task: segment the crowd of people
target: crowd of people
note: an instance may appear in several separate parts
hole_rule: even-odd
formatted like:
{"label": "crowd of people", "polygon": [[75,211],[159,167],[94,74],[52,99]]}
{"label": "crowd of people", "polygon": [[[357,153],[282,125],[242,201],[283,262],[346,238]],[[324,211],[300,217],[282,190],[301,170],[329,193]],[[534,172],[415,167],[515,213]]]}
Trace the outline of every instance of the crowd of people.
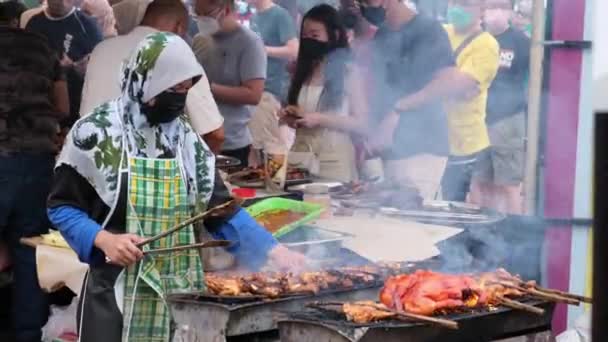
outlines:
{"label": "crowd of people", "polygon": [[[41,329],[48,317],[48,299],[37,283],[34,250],[20,244],[20,238],[46,233],[50,227],[57,228],[90,269],[80,300],[80,334],[84,341],[148,340],[152,330],[160,341],[169,338],[168,310],[159,300],[164,294],[202,287],[200,259],[195,251],[164,259],[160,268],[145,261],[137,265],[147,272],[120,271],[142,260],[141,237],[153,235],[203,209],[228,202],[231,197],[214,166],[214,153],[235,157],[245,166],[258,167],[266,154],[285,156],[290,163],[305,166],[317,177],[346,182],[371,179],[370,165],[381,160],[384,180],[418,190],[424,198],[475,203],[509,213],[520,213],[525,146],[531,3],[527,0],[450,0],[443,21],[418,12],[415,0],[344,0],[335,3],[259,0],[191,0],[46,0],[30,9],[17,0],[0,1],[0,189],[0,270],[13,267],[13,324],[16,341],[41,341]],[[291,268],[305,263],[304,257],[283,247],[236,204],[221,216],[205,222],[205,230],[213,238],[238,242],[227,250],[244,265],[256,268],[268,262]],[[134,293],[124,293],[126,307],[117,307],[114,288],[117,281],[125,282]],[[192,226],[171,243],[191,243],[205,235]]]}

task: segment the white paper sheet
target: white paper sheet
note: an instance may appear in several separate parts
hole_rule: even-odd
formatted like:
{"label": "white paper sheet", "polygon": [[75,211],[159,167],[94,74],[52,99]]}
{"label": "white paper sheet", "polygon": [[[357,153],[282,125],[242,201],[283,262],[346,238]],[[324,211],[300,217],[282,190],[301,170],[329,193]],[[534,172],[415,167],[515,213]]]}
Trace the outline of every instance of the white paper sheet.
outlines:
{"label": "white paper sheet", "polygon": [[374,262],[383,261],[419,261],[433,257],[441,254],[436,244],[461,232],[462,229],[452,227],[424,224],[412,221],[401,220],[380,215],[374,216],[370,214],[357,212],[353,217],[336,217],[320,220],[315,223],[318,227],[351,234],[355,236],[344,241],[343,246]]}

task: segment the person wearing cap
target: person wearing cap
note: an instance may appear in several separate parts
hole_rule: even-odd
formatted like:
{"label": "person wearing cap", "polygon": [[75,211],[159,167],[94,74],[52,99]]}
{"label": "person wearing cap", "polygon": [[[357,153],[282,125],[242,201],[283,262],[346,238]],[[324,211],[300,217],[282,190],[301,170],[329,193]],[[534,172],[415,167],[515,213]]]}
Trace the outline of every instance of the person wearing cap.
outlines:
{"label": "person wearing cap", "polygon": [[[93,112],[96,107],[120,95],[120,67],[128,58],[133,49],[143,38],[149,34],[160,31],[172,32],[181,36],[186,34],[188,22],[188,12],[184,4],[179,0],[157,0],[147,5],[146,10],[140,19],[141,23],[127,34],[104,41],[97,46],[91,55],[83,89],[80,111],[81,116],[86,116]],[[224,140],[223,121],[209,88],[209,83],[204,74],[200,81],[188,92],[187,103],[187,113],[196,132],[202,137],[215,154],[219,151]]]}

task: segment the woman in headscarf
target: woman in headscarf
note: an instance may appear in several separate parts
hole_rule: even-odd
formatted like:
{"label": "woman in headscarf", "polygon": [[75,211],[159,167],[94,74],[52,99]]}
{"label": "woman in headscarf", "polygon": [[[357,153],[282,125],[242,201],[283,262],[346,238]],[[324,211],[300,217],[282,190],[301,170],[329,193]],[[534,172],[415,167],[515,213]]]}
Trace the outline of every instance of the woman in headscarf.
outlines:
{"label": "woman in headscarf", "polygon": [[[205,209],[230,199],[214,168],[214,156],[183,116],[186,94],[203,72],[187,43],[177,36],[166,33],[156,33],[145,37],[123,69],[122,96],[99,107],[90,115],[78,121],[70,132],[56,166],[54,182],[48,202],[50,221],[58,228],[82,261],[91,264],[81,295],[79,315],[80,341],[170,341],[170,311],[166,300],[168,295],[204,290],[203,271],[198,251],[192,250],[154,256],[144,256],[142,251],[194,243],[194,230],[191,226],[140,249],[136,244],[144,238],[153,236]],[[241,208],[235,207],[224,216],[205,221],[205,226],[214,238],[232,240],[236,244],[228,249],[244,267],[258,268],[269,260],[280,267],[301,266],[304,258],[281,246]]]}
{"label": "woman in headscarf", "polygon": [[304,17],[302,22],[299,53],[295,70],[288,93],[288,106],[280,112],[281,120],[296,129],[296,139],[289,156],[289,164],[299,164],[310,169],[312,173],[324,178],[347,182],[358,179],[354,149],[351,136],[364,134],[367,126],[367,107],[360,74],[353,64],[346,31],[339,14],[333,7],[324,4],[312,8]]}

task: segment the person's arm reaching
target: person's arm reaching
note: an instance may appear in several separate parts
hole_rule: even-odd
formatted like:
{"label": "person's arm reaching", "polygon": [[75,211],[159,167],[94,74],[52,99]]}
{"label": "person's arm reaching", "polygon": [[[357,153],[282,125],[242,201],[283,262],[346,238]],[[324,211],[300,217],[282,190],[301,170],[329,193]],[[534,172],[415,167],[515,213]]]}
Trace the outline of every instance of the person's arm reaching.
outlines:
{"label": "person's arm reaching", "polygon": [[[89,264],[102,262],[104,254],[112,263],[122,266],[128,266],[143,258],[143,252],[135,245],[143,239],[133,234],[113,234],[103,230],[99,224],[91,219],[86,213],[79,209],[71,206],[61,206],[54,208],[48,209],[48,216],[53,225],[57,227],[70,246],[77,254],[82,262]],[[103,251],[103,255],[99,252]]]}
{"label": "person's arm reaching", "polygon": [[91,264],[105,263],[104,256],[109,258],[111,263],[122,266],[127,266],[143,258],[141,251],[135,244],[142,239],[132,234],[114,234],[102,229],[101,225],[90,216],[91,212],[99,211],[99,207],[95,205],[101,201],[92,186],[70,166],[62,165],[55,170],[53,182],[47,203],[48,207],[47,212],[49,218],[54,227],[58,229],[69,244],[83,262]]}
{"label": "person's arm reaching", "polygon": [[413,110],[419,107],[438,100],[444,100],[450,98],[465,98],[469,96],[473,93],[478,93],[478,83],[476,79],[467,74],[460,71],[455,67],[449,67],[438,71],[433,79],[424,87],[420,90],[399,100],[394,108],[398,112],[403,112]]}
{"label": "person's arm reaching", "polygon": [[225,140],[225,131],[223,125],[221,127],[215,130],[203,135],[203,139],[213,153],[217,155],[221,152],[223,144]]}
{"label": "person's arm reaching", "polygon": [[264,79],[254,79],[245,81],[239,86],[227,86],[214,83],[211,84],[211,91],[216,101],[227,104],[236,105],[256,105],[260,102],[264,88]]}
{"label": "person's arm reaching", "polygon": [[475,51],[463,64],[458,67],[451,67],[442,69],[438,71],[432,81],[419,91],[403,98],[396,104],[395,109],[398,112],[405,112],[419,107],[432,101],[452,99],[459,101],[464,101],[469,100],[479,94],[479,87],[489,85],[495,77],[499,67],[499,49],[498,44],[495,39],[486,34],[475,39],[471,44],[477,44]]}
{"label": "person's arm reaching", "polygon": [[[266,229],[261,226],[242,208],[235,206],[234,211],[224,217],[210,218],[205,221],[205,225],[214,239],[228,240],[236,243],[227,250],[235,256],[239,264],[248,268],[256,270],[265,263],[270,263],[279,268],[290,270],[296,270],[304,267],[306,260],[304,256],[298,253],[292,252],[280,245],[277,241]],[[220,205],[232,199],[232,198],[219,174],[216,169],[213,193],[208,206],[210,208]]]}
{"label": "person's arm reaching", "polygon": [[299,125],[310,128],[320,126],[357,134],[365,134],[369,128],[368,125],[368,107],[365,95],[362,75],[356,67],[352,66],[348,73],[345,81],[346,91],[345,95],[348,103],[349,115],[339,115],[332,113],[314,113],[308,114],[303,118],[295,122]]}

